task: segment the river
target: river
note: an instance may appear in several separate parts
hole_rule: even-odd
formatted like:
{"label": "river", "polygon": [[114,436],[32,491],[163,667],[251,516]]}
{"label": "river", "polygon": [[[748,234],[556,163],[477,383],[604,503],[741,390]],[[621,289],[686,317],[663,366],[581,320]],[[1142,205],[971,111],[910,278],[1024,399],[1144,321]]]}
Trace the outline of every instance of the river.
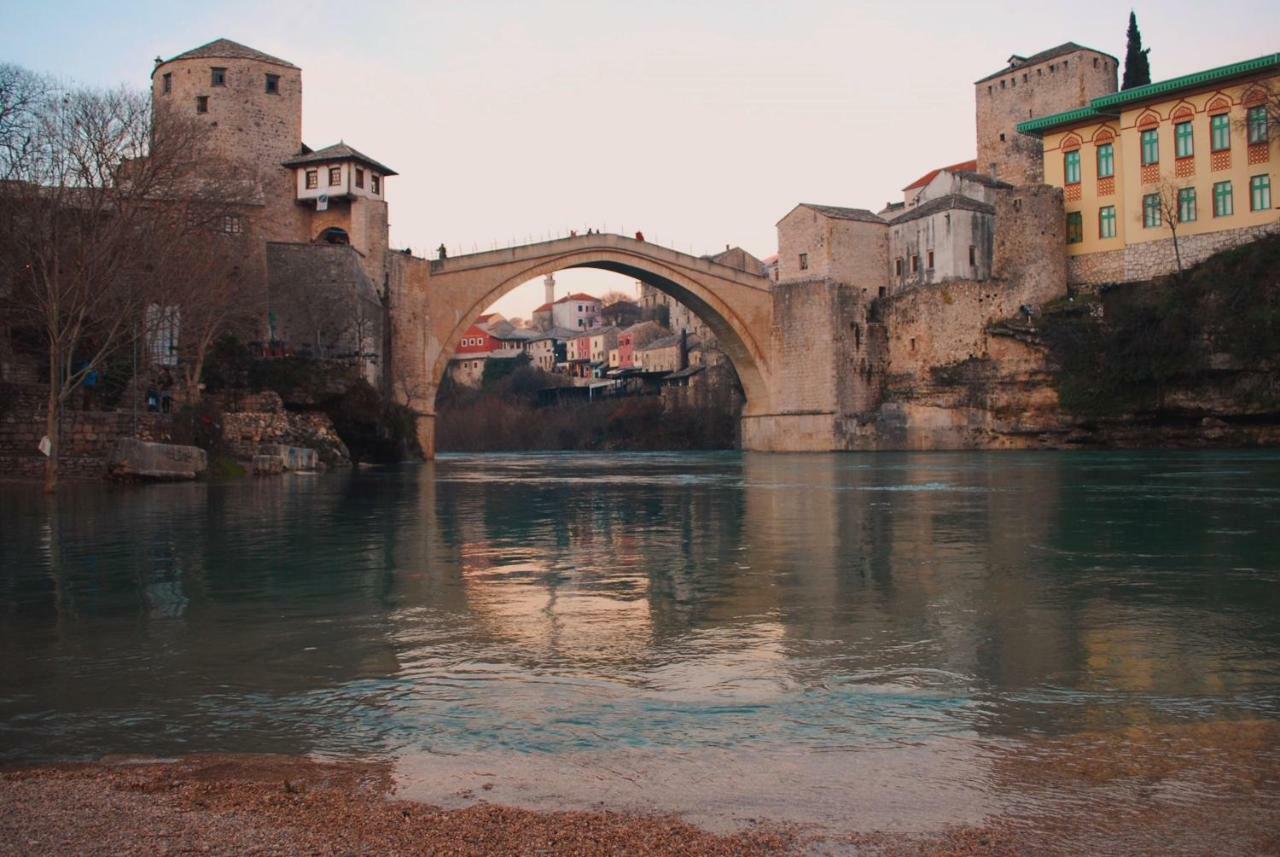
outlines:
{"label": "river", "polygon": [[[765,818],[825,825],[884,830],[923,830],[1017,812],[1045,816],[1078,801],[1212,805],[1212,782],[1248,782],[1271,798],[1280,710],[1280,453],[1077,452],[764,455],[730,453],[445,456],[421,466],[215,483],[131,487],[78,485],[49,500],[27,485],[0,485],[0,760],[11,763],[97,758],[106,754],[277,753],[391,762],[406,795],[449,806],[484,799],[537,807],[606,806],[677,811],[715,828]],[[1156,796],[1141,790],[1157,768]]]}

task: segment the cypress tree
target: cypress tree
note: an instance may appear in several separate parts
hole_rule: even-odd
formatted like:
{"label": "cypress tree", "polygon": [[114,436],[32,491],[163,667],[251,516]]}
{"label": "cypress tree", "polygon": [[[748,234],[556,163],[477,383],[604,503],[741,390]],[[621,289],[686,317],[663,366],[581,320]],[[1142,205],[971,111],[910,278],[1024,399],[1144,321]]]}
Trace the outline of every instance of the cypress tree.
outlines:
{"label": "cypress tree", "polygon": [[1148,58],[1149,48],[1143,50],[1141,35],[1137,25],[1135,12],[1131,11],[1127,33],[1127,44],[1123,77],[1121,89],[1124,90],[1149,84],[1151,80],[1149,63]]}

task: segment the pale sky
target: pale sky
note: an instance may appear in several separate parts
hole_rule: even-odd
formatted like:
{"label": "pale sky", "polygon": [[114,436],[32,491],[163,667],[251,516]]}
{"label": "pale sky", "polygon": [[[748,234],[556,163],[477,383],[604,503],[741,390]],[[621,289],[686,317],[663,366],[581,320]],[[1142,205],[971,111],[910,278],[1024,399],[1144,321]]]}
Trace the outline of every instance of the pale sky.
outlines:
{"label": "pale sky", "polygon": [[[1065,3],[891,2],[649,0],[645,2],[350,2],[231,0],[212,2],[0,2],[0,59],[93,85],[147,86],[151,63],[223,36],[290,61],[304,69],[304,141],[315,148],[343,140],[401,173],[387,181],[392,244],[423,255],[443,241],[454,255],[592,227],[644,234],[649,240],[701,255],[735,244],[762,258],[776,251],[775,222],[800,201],[877,209],[929,168],[974,157],[973,81],[1001,68],[1009,55],[1033,53],[1070,40],[1123,58],[1128,6],[1096,0]],[[1155,80],[1280,51],[1280,4],[1272,0],[1146,2],[1135,6]],[[602,271],[558,274],[558,293],[630,288],[630,282]],[[540,282],[509,294],[497,307],[505,314],[524,316],[542,300]]]}

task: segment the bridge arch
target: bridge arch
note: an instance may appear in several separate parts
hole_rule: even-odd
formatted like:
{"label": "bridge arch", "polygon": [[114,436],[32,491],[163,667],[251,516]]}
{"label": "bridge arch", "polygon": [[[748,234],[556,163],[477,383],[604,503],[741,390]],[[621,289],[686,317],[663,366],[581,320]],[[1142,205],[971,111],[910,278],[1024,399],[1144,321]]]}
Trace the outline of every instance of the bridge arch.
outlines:
{"label": "bridge arch", "polygon": [[748,411],[768,407],[769,398],[767,353],[772,294],[767,278],[643,242],[615,235],[583,236],[524,247],[432,262],[427,295],[441,303],[429,315],[445,311],[452,318],[446,334],[444,324],[435,327],[443,336],[434,355],[427,354],[431,390],[437,389],[465,331],[489,306],[520,285],[557,271],[587,268],[612,272],[639,280],[670,295],[690,308],[713,332],[732,363],[742,385]]}

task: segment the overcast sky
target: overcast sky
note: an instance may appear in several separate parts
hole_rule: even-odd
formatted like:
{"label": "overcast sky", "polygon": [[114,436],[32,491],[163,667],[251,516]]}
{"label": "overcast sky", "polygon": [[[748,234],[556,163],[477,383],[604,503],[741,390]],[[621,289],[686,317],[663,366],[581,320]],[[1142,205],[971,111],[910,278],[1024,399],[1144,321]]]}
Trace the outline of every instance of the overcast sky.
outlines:
{"label": "overcast sky", "polygon": [[[642,229],[647,239],[701,255],[735,244],[762,258],[776,251],[775,223],[800,201],[877,209],[926,170],[974,156],[973,81],[1000,68],[1011,53],[1027,55],[1069,40],[1122,57],[1128,6],[1095,0],[1065,3],[893,2],[695,2],[687,0],[632,2],[305,2],[43,2],[1,0],[0,59],[95,85],[146,86],[154,56],[168,57],[223,36],[301,65],[304,76],[304,141],[314,148],[343,140],[400,172],[387,182],[392,244],[422,254],[444,242],[453,254],[593,227],[630,233]],[[1156,80],[1280,50],[1280,4],[1274,0],[1164,1],[1135,7]],[[557,277],[562,288],[600,292],[629,284],[606,273],[572,272]],[[536,283],[499,303],[502,312],[525,316],[542,298]]]}

